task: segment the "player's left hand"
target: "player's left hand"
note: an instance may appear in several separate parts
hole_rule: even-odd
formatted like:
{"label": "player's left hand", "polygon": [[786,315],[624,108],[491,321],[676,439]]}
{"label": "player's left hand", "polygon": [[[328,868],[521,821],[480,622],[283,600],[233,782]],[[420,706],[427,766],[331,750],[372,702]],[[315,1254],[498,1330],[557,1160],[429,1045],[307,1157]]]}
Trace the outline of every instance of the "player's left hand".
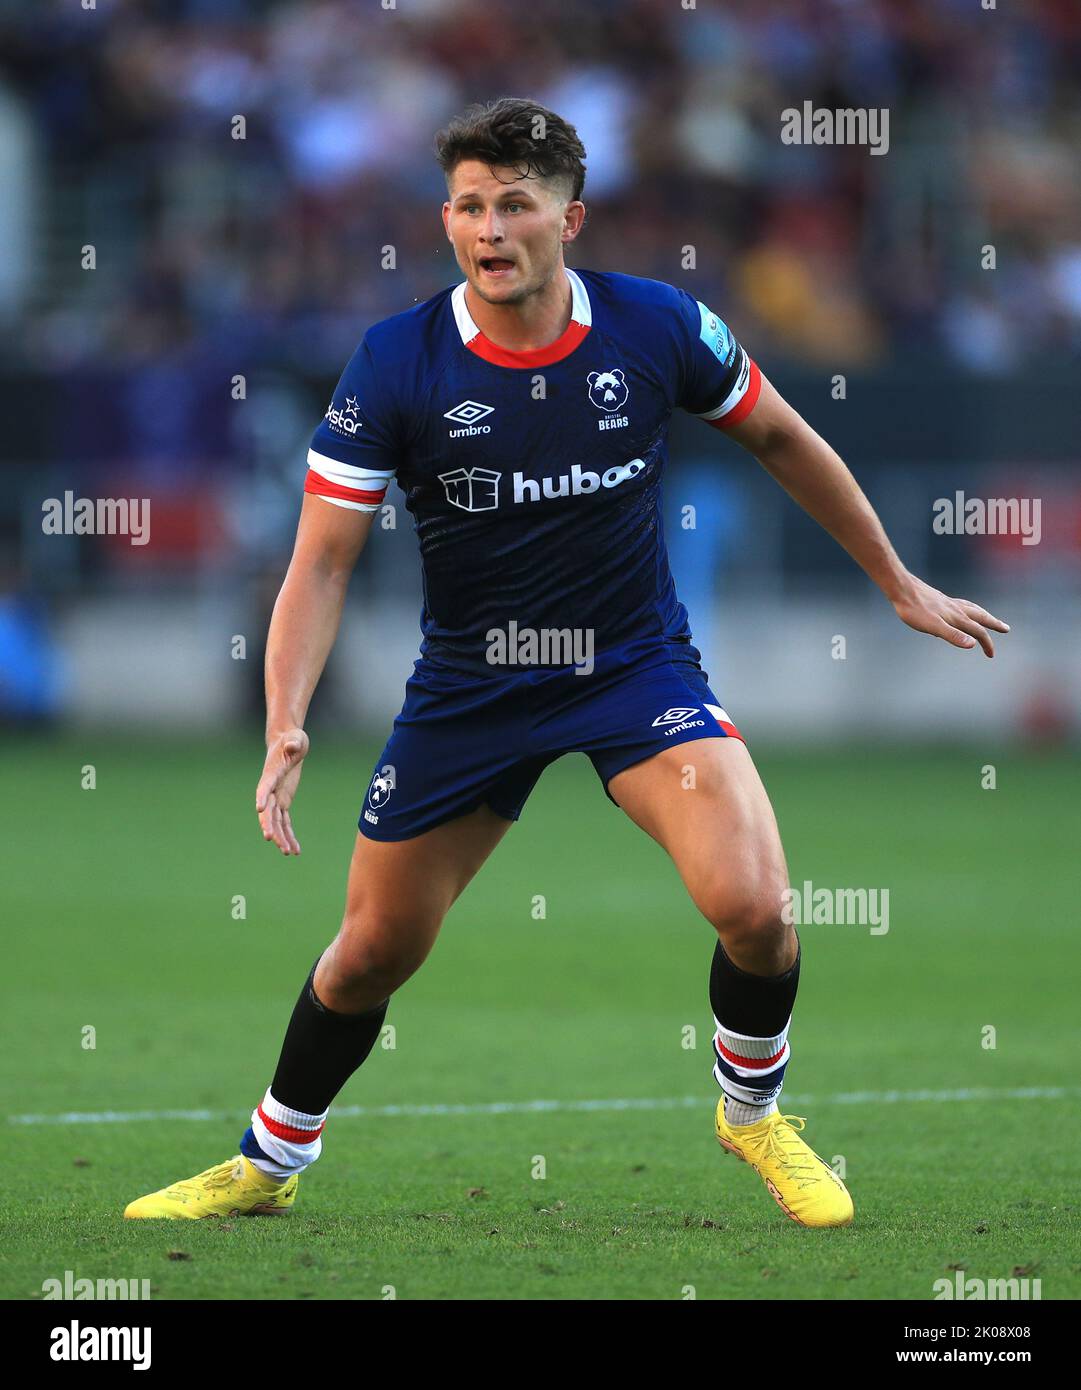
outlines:
{"label": "player's left hand", "polygon": [[1010,630],[1007,624],[970,600],[949,597],[913,575],[908,575],[900,595],[891,599],[896,612],[903,622],[915,629],[938,637],[960,648],[970,648],[979,644],[988,658],[995,656],[991,630],[1004,633]]}

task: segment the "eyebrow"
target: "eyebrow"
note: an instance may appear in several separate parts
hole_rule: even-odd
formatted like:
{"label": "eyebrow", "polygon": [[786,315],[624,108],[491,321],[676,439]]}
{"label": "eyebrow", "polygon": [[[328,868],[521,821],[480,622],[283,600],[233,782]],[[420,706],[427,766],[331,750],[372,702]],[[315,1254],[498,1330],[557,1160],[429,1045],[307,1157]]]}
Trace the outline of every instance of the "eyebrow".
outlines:
{"label": "eyebrow", "polygon": [[[509,198],[520,201],[525,200],[535,200],[531,191],[525,189],[517,190],[509,188],[499,194],[499,198]],[[456,204],[465,201],[482,201],[481,196],[475,191],[468,191],[459,194],[452,200]]]}

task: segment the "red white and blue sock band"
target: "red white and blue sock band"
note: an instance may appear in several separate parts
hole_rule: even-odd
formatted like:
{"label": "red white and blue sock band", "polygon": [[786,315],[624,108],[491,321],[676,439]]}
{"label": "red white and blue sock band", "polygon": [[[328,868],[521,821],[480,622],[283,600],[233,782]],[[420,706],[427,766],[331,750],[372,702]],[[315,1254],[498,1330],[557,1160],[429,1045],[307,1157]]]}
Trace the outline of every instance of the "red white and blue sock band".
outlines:
{"label": "red white and blue sock band", "polygon": [[766,1038],[752,1037],[728,1030],[715,1017],[716,1029],[713,1042],[715,1060],[714,1075],[726,1098],[726,1115],[732,1123],[750,1123],[773,1110],[782,1087],[784,1075],[790,1055],[790,1048],[787,1038],[791,1020],[787,1022],[780,1034]]}
{"label": "red white and blue sock band", "polygon": [[250,1152],[242,1144],[242,1150],[255,1165],[272,1176],[287,1177],[305,1168],[319,1157],[322,1143],[321,1136],[329,1111],[314,1116],[288,1108],[277,1102],[268,1088],[261,1104],[253,1111],[250,1132],[257,1152]]}

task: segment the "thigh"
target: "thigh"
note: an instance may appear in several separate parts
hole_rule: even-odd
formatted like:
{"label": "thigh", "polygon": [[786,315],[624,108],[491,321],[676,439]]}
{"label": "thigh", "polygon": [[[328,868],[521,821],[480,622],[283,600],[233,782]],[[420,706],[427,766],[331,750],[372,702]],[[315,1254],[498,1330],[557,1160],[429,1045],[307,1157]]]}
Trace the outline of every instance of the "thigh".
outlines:
{"label": "thigh", "polygon": [[737,737],[701,739],[668,748],[614,775],[608,783],[608,792],[625,813],[669,853],[697,907],[720,929],[727,918],[734,923],[756,917],[758,924],[778,915],[788,879],[783,849],[773,809],[746,745]]}
{"label": "thigh", "polygon": [[379,904],[380,915],[441,920],[508,830],[512,822],[485,805],[412,838],[395,841],[376,841],[357,834],[350,870],[346,911]]}
{"label": "thigh", "polygon": [[509,829],[511,822],[485,806],[411,839],[381,843],[357,835],[349,876],[346,907],[340,931],[320,960],[315,981],[316,994],[331,1008],[350,1013],[370,1007],[393,992],[420,967],[433,946],[446,913]]}

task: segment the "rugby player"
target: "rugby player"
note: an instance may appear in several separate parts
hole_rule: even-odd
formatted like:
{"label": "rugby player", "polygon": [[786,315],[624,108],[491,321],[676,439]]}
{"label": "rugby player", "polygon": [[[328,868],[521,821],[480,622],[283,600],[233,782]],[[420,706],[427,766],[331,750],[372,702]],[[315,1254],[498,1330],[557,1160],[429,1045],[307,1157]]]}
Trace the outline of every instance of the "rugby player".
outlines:
{"label": "rugby player", "polygon": [[[515,821],[544,767],[570,750],[588,754],[611,801],[669,853],[693,902],[716,934],[707,988],[715,1021],[716,1138],[752,1166],[787,1215],[810,1228],[844,1225],[854,1213],[847,1188],[801,1136],[805,1117],[782,1114],[777,1103],[790,1054],[789,1031],[801,965],[800,939],[781,908],[789,876],[774,814],[747,747],[705,675],[669,571],[660,512],[668,420],[679,407],[735,439],[860,565],[909,627],[990,656],[1005,624],[971,601],[947,597],[906,570],[845,463],[779,395],[715,311],[678,287],[622,274],[568,269],[563,254],[583,228],[584,149],[572,125],[534,102],[507,98],[466,110],[435,142],[448,187],[442,221],[465,281],[368,329],[313,437],[295,550],[272,616],[266,652],[267,754],[255,801],[263,836],[287,856],[301,852],[291,813],[309,741],[303,723],[337,633],[350,575],[392,479],[402,488],[418,536],[424,583],[421,650],[399,715],[364,796],[341,929],[309,972],[289,1021],[276,1070],[232,1159],[129,1204],[125,1216],[189,1218],[289,1210],[301,1172],[318,1158],[330,1104],[379,1038],[391,995],[424,963],[448,910]],[[688,761],[696,771],[694,790],[683,787]]]}

